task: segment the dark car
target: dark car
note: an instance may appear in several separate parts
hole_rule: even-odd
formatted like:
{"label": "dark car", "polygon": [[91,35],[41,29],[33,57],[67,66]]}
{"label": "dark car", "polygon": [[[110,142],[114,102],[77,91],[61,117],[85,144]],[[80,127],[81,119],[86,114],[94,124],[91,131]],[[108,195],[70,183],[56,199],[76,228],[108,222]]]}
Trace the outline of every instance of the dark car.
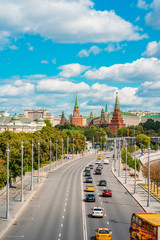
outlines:
{"label": "dark car", "polygon": [[100,180],[99,182],[99,186],[107,186],[107,184],[106,180]]}
{"label": "dark car", "polygon": [[85,172],[91,169],[90,168],[90,167],[85,167]]}
{"label": "dark car", "polygon": [[102,174],[101,169],[97,168],[96,167],[95,174],[99,175],[97,174],[101,175]]}
{"label": "dark car", "polygon": [[99,165],[98,163],[98,168],[99,168],[103,169],[103,165],[100,163]]}
{"label": "dark car", "polygon": [[93,181],[92,177],[87,177],[86,179],[86,183],[93,183]]}
{"label": "dark car", "polygon": [[92,171],[88,170],[85,172],[85,176],[91,176],[91,172]]}
{"label": "dark car", "polygon": [[112,191],[109,189],[104,189],[102,193],[102,196],[105,197],[112,197]]}
{"label": "dark car", "polygon": [[90,169],[93,169],[93,165],[91,163],[89,166]]}
{"label": "dark car", "polygon": [[89,202],[95,202],[96,198],[95,200],[95,195],[93,194],[87,194],[86,197],[86,201]]}

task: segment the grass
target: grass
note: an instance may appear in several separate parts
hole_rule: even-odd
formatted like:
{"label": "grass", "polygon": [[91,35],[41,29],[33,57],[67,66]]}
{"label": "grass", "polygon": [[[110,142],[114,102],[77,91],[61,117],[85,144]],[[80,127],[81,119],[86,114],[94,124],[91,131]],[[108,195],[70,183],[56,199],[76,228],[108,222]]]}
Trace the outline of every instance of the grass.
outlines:
{"label": "grass", "polygon": [[[160,189],[157,195],[157,188],[155,185],[155,190],[154,192],[154,188],[153,184],[152,187],[150,183],[150,191],[156,198],[160,200]],[[146,184],[139,184],[142,186],[147,190],[148,190],[148,185]]]}

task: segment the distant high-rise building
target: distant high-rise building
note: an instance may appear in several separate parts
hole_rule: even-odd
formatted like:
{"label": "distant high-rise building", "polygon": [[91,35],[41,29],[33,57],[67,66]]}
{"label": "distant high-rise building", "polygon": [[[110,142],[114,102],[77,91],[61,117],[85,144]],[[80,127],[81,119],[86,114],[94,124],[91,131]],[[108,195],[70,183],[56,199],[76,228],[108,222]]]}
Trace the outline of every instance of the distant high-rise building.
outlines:
{"label": "distant high-rise building", "polygon": [[83,124],[83,118],[81,114],[80,113],[79,107],[77,94],[76,93],[76,98],[75,103],[73,115],[71,118],[71,123],[75,125],[76,126],[82,126]]}

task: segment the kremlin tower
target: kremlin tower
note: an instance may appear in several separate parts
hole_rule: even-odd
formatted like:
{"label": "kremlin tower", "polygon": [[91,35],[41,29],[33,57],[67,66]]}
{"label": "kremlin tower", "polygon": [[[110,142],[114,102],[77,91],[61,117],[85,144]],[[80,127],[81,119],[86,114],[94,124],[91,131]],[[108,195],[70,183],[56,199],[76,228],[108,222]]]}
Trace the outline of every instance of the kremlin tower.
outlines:
{"label": "kremlin tower", "polygon": [[76,126],[82,126],[83,124],[83,118],[81,114],[80,116],[80,112],[78,102],[78,98],[76,93],[76,98],[75,103],[73,115],[71,121],[71,123],[75,125]]}
{"label": "kremlin tower", "polygon": [[64,110],[62,110],[62,112],[60,124],[64,125],[65,123],[66,125],[66,119],[64,114]]}
{"label": "kremlin tower", "polygon": [[108,126],[110,129],[112,133],[113,134],[116,130],[117,129],[124,127],[125,127],[125,124],[123,123],[123,119],[122,119],[119,105],[118,96],[118,92],[116,92],[116,98],[114,110],[112,118],[110,124],[108,124]]}

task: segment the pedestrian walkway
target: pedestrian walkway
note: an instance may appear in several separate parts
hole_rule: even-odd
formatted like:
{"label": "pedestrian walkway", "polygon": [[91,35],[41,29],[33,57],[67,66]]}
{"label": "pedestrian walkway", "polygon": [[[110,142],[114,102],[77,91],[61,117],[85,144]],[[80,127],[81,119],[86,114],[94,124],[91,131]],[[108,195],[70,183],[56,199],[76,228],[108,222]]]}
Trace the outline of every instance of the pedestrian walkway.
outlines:
{"label": "pedestrian walkway", "polygon": [[56,162],[51,165],[48,165],[40,169],[40,183],[38,183],[38,175],[37,171],[34,171],[33,184],[34,189],[31,192],[31,173],[26,173],[26,174],[23,179],[23,184],[24,202],[21,202],[21,181],[19,181],[12,186],[9,190],[9,206],[10,218],[6,220],[6,192],[1,195],[0,196],[0,240],[2,237],[12,225],[27,206],[30,201],[36,193],[44,183],[46,179],[46,177],[52,166],[52,169],[54,171],[60,167],[66,164],[77,159],[79,157],[75,156],[74,160],[70,159],[72,160],[63,159],[63,163],[62,161],[57,161],[57,165],[56,167]]}
{"label": "pedestrian walkway", "polygon": [[[134,176],[129,176],[131,175],[127,174],[127,183],[125,183],[125,171],[123,170],[123,166],[121,163],[120,168],[120,175],[119,172],[118,164],[116,164],[116,170],[115,172],[114,164],[114,162],[112,166],[112,171],[115,176],[118,180],[126,189],[141,206],[146,212],[151,212],[160,214],[160,201],[155,198],[151,193],[150,196],[150,203],[148,207],[147,205],[148,195],[148,191],[147,191],[140,186],[140,183],[145,183],[145,181],[141,173],[139,180],[137,177],[136,181],[136,185],[135,184],[135,180]],[[136,186],[136,188],[134,187]],[[136,191],[134,190],[136,189]]]}

